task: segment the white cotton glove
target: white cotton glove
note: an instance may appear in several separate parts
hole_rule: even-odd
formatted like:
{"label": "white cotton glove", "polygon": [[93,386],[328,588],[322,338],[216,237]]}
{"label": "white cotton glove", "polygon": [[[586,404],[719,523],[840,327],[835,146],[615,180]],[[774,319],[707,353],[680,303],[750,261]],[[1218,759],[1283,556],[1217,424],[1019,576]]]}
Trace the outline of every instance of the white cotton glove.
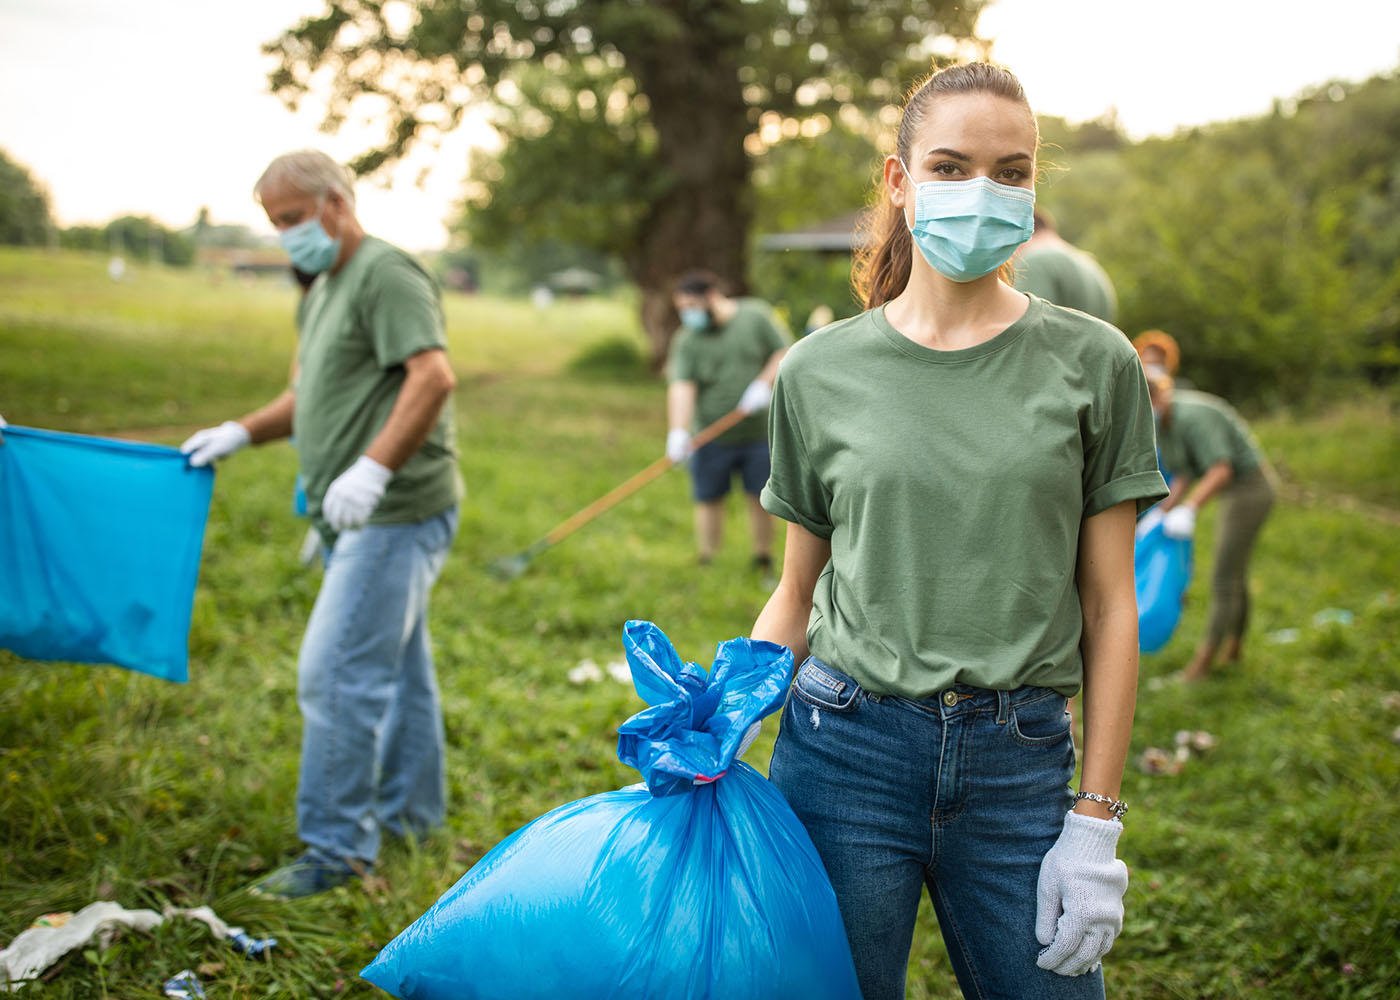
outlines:
{"label": "white cotton glove", "polygon": [[740,411],[746,414],[753,414],[767,407],[772,399],[772,387],[766,382],[757,378],[746,387],[736,407]]}
{"label": "white cotton glove", "polygon": [[1137,522],[1135,528],[1135,540],[1140,540],[1162,522],[1164,516],[1158,508],[1154,507],[1144,514]]}
{"label": "white cotton glove", "polygon": [[333,531],[340,532],[363,527],[368,521],[393,474],[392,470],[371,458],[361,455],[352,466],[330,483],[322,503],[322,515]]}
{"label": "white cotton glove", "polygon": [[680,464],[689,456],[691,435],[686,430],[679,428],[673,428],[668,433],[665,446],[665,456],[674,464]]}
{"label": "white cotton glove", "polygon": [[1036,962],[1040,968],[1066,976],[1080,976],[1097,968],[1122,928],[1124,916],[1123,898],[1128,884],[1127,866],[1115,856],[1116,843],[1122,830],[1122,823],[1069,812],[1060,836],[1042,861],[1037,886],[1036,937],[1043,947]]}
{"label": "white cotton glove", "polygon": [[1188,505],[1180,505],[1169,510],[1163,517],[1163,532],[1167,537],[1180,540],[1191,538],[1194,532],[1196,517],[1196,512],[1194,508]]}
{"label": "white cotton glove", "polygon": [[189,456],[189,464],[194,467],[201,467],[223,458],[248,445],[251,439],[248,431],[240,422],[229,420],[216,427],[199,430],[189,437],[180,447],[180,451]]}

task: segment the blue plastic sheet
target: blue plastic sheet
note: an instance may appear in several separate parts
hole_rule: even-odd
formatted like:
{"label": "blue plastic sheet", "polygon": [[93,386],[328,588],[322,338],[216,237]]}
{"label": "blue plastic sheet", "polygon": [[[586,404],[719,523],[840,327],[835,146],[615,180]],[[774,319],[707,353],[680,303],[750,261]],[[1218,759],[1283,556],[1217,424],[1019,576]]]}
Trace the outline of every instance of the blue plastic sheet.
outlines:
{"label": "blue plastic sheet", "polygon": [[1169,641],[1180,619],[1185,592],[1190,581],[1192,561],[1192,543],[1190,539],[1172,539],[1165,534],[1160,522],[1136,539],[1134,556],[1135,586],[1139,620],[1139,647],[1142,652],[1151,653],[1158,651]]}
{"label": "blue plastic sheet", "polygon": [[423,915],[386,946],[361,976],[404,1000],[603,1000],[739,1000],[798,997],[808,1000],[859,1000],[859,990],[835,897],[812,842],[780,793],[753,768],[733,759],[748,726],[781,705],[793,672],[792,655],[785,647],[741,638],[721,644],[711,672],[681,660],[659,627],[635,620],[625,627],[624,642],[637,693],[651,705],[620,727],[618,757],[641,771],[646,783],[585,798],[548,812],[497,845]]}
{"label": "blue plastic sheet", "polygon": [[11,426],[4,428],[0,456],[0,646],[28,659],[92,663],[111,663],[174,681],[187,680],[187,643],[195,587],[214,476],[211,468],[190,468],[184,455],[174,448]]}

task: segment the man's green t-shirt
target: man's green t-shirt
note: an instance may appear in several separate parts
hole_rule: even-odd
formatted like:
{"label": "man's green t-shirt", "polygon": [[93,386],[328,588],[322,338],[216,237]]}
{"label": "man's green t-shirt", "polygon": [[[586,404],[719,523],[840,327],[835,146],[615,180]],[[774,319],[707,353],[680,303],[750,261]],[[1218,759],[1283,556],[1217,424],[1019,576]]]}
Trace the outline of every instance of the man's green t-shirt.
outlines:
{"label": "man's green t-shirt", "polygon": [[831,558],[817,582],[807,636],[811,651],[873,692],[923,699],[956,684],[1007,690],[1031,683],[1071,694],[1081,685],[1081,613],[1075,574],[1081,521],[1122,502],[1135,500],[1139,512],[1168,493],[1157,467],[1149,396],[1137,354],[1121,332],[1105,323],[1032,297],[1026,314],[988,342],[960,351],[934,351],[916,344],[891,327],[880,308],[835,324],[800,340],[782,361],[770,411],[772,473],[760,499],[767,510],[831,541]]}
{"label": "man's green t-shirt", "polygon": [[1228,403],[1219,397],[1193,390],[1177,389],[1173,392],[1170,418],[1157,429],[1157,440],[1163,469],[1170,475],[1183,475],[1197,480],[1212,466],[1223,460],[1229,461],[1236,480],[1242,478],[1261,466],[1262,453],[1245,423]]}
{"label": "man's green t-shirt", "polygon": [[[756,298],[734,299],[737,310],[729,322],[720,328],[700,331],[683,328],[674,336],[668,360],[668,378],[672,381],[694,381],[697,386],[697,400],[692,432],[699,432],[734,409],[747,386],[757,377],[773,354],[790,344],[792,338],[775,317],[767,304]],[[764,440],[767,433],[764,416],[756,415],[747,418],[715,440],[728,444],[741,444]]]}
{"label": "man's green t-shirt", "polygon": [[[321,517],[321,502],[330,483],[358,459],[386,423],[406,376],[404,362],[420,351],[447,348],[439,294],[435,282],[410,255],[377,238],[367,236],[338,273],[326,273],[311,287],[299,312],[300,332],[293,429],[312,521],[328,542],[335,534]],[[371,524],[416,522],[444,511],[459,501],[463,489],[457,467],[452,402],[447,400],[425,444],[395,473],[370,519]]]}
{"label": "man's green t-shirt", "polygon": [[1082,311],[1111,323],[1116,319],[1117,299],[1110,279],[1098,262],[1089,254],[1076,248],[1052,246],[1024,251],[1016,260],[1014,285],[1018,289],[1053,303]]}

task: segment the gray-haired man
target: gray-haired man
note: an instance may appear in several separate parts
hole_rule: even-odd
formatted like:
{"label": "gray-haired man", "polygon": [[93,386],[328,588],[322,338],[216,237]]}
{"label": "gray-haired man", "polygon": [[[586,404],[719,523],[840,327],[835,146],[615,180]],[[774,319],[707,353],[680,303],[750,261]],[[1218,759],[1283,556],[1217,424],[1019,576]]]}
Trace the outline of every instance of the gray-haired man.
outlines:
{"label": "gray-haired man", "polygon": [[456,462],[451,396],[456,381],[447,359],[440,295],[432,278],[408,254],[364,232],[357,218],[349,173],[323,153],[302,150],[275,158],[255,185],[255,194],[297,269],[317,275],[301,311],[298,349],[290,387],[265,407],[194,435],[182,447],[193,465],[204,465],[249,445],[294,435],[311,517],[327,548],[326,573],[302,642],[298,665],[298,691],[304,726],[297,808],[298,830],[307,850],[255,887],[266,894],[294,898],[326,890],[372,869],[382,830],[419,835],[443,821],[445,792],[443,727],[426,620],[428,598],[455,534],[461,484]]}

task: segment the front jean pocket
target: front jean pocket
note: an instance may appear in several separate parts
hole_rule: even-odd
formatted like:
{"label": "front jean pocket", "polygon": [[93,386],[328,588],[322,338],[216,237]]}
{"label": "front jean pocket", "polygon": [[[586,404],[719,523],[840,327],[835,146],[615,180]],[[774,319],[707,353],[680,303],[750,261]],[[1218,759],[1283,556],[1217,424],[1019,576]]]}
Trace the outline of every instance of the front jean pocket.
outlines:
{"label": "front jean pocket", "polygon": [[1038,747],[1054,745],[1066,739],[1070,735],[1071,721],[1067,700],[1064,696],[1051,692],[1012,707],[1009,724],[1009,732],[1015,741],[1025,746]]}
{"label": "front jean pocket", "polygon": [[797,672],[792,691],[802,701],[812,706],[829,712],[844,713],[853,712],[858,706],[858,700],[861,690],[854,682],[829,670],[822,662],[814,657],[809,657]]}

